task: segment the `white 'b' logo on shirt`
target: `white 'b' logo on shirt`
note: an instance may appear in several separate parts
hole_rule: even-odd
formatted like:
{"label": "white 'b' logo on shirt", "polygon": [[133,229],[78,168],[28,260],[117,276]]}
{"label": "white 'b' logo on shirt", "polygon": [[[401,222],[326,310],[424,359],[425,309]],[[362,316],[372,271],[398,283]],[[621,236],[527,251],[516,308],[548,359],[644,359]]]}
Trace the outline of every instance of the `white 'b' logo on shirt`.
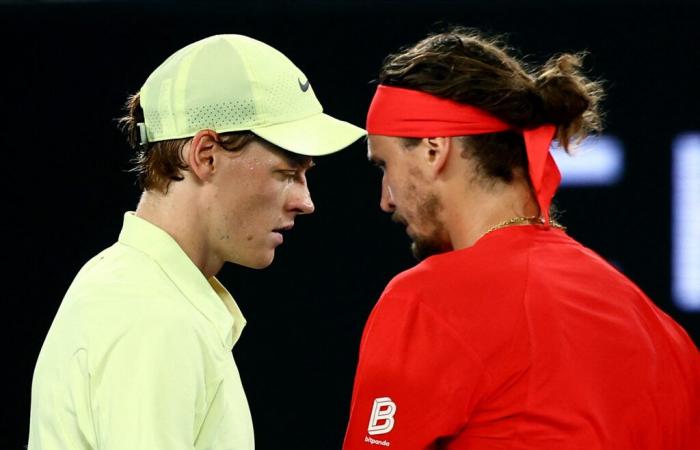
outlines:
{"label": "white 'b' logo on shirt", "polygon": [[368,428],[368,433],[371,435],[384,434],[391,431],[395,423],[394,416],[396,412],[396,404],[388,397],[381,397],[374,400],[373,406]]}

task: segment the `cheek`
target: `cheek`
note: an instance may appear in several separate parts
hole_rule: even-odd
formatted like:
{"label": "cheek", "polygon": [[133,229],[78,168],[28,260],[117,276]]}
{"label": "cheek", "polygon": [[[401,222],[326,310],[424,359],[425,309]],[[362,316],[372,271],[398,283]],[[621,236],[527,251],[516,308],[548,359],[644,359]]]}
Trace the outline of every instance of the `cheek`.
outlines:
{"label": "cheek", "polygon": [[257,183],[251,186],[248,192],[238,198],[238,202],[229,208],[230,213],[229,217],[234,225],[242,234],[246,241],[252,241],[256,233],[267,231],[279,225],[279,218],[282,213],[284,201],[284,185],[277,182],[270,182],[268,183]]}
{"label": "cheek", "polygon": [[421,214],[423,193],[421,191],[420,186],[412,181],[404,180],[402,185],[398,186],[394,193],[397,210],[403,217],[415,227],[420,228],[425,220],[425,215]]}

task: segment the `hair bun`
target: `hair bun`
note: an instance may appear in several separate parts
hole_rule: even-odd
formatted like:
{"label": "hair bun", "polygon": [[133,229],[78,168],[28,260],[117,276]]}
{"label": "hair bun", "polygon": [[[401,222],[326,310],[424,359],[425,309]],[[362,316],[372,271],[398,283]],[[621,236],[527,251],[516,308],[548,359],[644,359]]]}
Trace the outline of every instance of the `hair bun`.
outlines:
{"label": "hair bun", "polygon": [[485,37],[475,31],[458,27],[451,30],[428,37],[414,45],[386,58],[379,77],[379,83],[418,90],[433,95],[477,107],[487,111],[517,129],[529,129],[548,123],[556,126],[558,143],[567,150],[570,139],[582,139],[592,132],[601,130],[601,115],[598,104],[603,97],[602,83],[588,79],[579,69],[584,54],[563,54],[552,58],[536,72],[532,72],[516,58],[508,54],[508,48],[498,39]]}
{"label": "hair bun", "polygon": [[581,56],[568,54],[554,57],[547,62],[535,80],[535,88],[541,99],[543,119],[556,125],[566,127],[581,119],[583,115],[592,105],[592,100],[585,79],[580,75],[578,70],[581,65]]}

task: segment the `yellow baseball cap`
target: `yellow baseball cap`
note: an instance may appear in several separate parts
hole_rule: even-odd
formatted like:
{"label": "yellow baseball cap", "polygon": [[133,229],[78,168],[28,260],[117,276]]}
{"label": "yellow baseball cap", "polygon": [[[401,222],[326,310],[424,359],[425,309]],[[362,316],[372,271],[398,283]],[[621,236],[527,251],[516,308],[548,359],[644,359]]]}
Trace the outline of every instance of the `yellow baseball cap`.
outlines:
{"label": "yellow baseball cap", "polygon": [[242,35],[228,34],[208,37],[180,49],[163,62],[148,78],[140,91],[140,100],[145,119],[139,126],[143,143],[190,137],[203,129],[211,129],[219,133],[247,130],[280,147],[295,153],[312,156],[324,155],[341,150],[366,134],[364,129],[325,114],[306,76],[285,55],[263,42]]}

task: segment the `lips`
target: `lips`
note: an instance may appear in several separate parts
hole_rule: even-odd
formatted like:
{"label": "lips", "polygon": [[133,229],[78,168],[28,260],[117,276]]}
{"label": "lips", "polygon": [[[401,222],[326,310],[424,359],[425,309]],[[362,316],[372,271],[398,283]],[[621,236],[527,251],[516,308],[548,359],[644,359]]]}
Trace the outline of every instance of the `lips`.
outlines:
{"label": "lips", "polygon": [[393,222],[401,224],[408,227],[408,223],[406,219],[401,215],[397,212],[394,212],[391,217],[391,219]]}
{"label": "lips", "polygon": [[277,244],[278,245],[282,244],[284,240],[284,235],[287,231],[291,230],[294,224],[293,223],[272,230],[272,234],[276,236]]}
{"label": "lips", "polygon": [[294,225],[293,223],[292,223],[285,226],[271,230],[274,232],[278,233],[282,233],[288,231],[292,229]]}

